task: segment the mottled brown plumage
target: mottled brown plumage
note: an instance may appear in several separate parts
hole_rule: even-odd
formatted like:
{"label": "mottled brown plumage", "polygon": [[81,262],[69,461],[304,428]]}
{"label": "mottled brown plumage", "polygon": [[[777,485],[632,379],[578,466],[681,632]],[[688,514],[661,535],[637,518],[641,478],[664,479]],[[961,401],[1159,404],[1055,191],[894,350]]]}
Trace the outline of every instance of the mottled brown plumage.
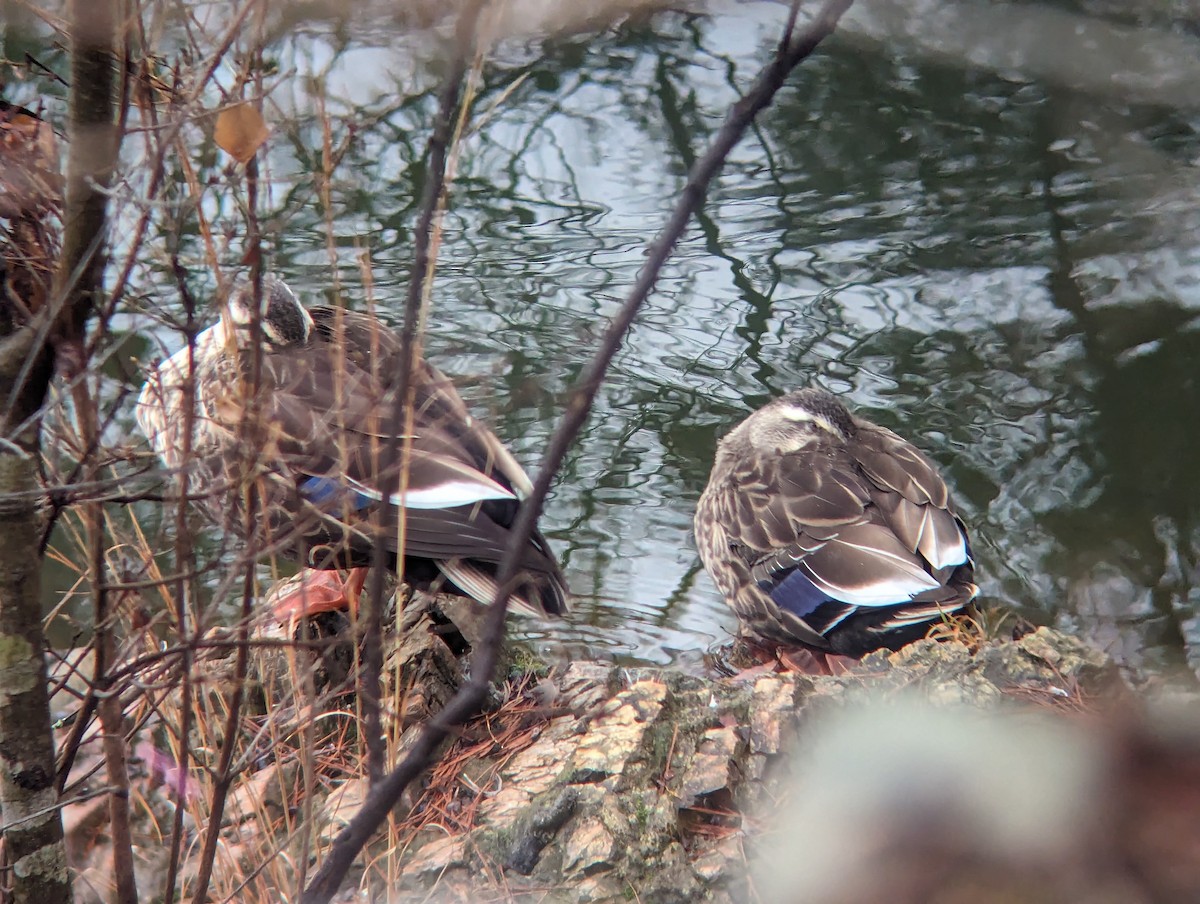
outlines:
{"label": "mottled brown plumage", "polygon": [[[395,423],[394,385],[400,356],[400,338],[373,316],[321,306],[305,309],[281,280],[264,280],[257,395],[251,391],[255,356],[251,354],[252,294],[248,285],[238,289],[218,324],[198,337],[195,348],[196,420],[191,454],[184,460],[184,378],[189,367],[186,348],[151,371],[138,403],[138,421],[167,467],[190,467],[192,492],[203,485],[218,488],[201,504],[214,520],[241,536],[245,533],[243,481],[255,478],[261,501],[255,540],[314,569],[370,565],[375,538],[381,534],[393,563],[403,554],[406,577],[423,583],[441,574],[463,593],[489,603],[495,591],[495,572],[523,497],[532,489],[525,472],[492,432],[473,418],[449,380],[428,362],[418,361],[413,380],[415,403],[406,422]],[[565,613],[567,593],[557,563],[539,531],[524,550],[514,605],[547,614]],[[407,473],[402,466],[404,444],[388,441],[412,427]],[[397,532],[400,512],[405,514],[402,547]]]}
{"label": "mottled brown plumage", "polygon": [[818,389],[803,389],[773,401],[746,419],[721,441],[709,482],[694,516],[697,542],[703,563],[745,627],[763,638],[856,657],[878,647],[896,648],[924,634],[932,623],[967,606],[976,594],[968,537],[943,481],[927,458],[895,433],[854,416],[832,395]]}

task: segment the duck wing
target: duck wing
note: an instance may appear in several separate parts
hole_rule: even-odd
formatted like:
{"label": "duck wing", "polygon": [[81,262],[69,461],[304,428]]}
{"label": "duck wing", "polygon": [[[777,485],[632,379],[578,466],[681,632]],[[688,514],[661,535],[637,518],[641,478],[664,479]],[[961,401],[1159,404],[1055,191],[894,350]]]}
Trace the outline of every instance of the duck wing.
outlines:
{"label": "duck wing", "polygon": [[[532,493],[532,484],[524,470],[509,451],[489,429],[474,418],[451,381],[439,369],[420,358],[414,368],[413,388],[416,404],[414,422],[424,425],[435,425],[450,441],[451,445],[483,474],[501,475],[501,482],[509,485],[520,499]],[[376,404],[390,405],[392,397],[386,390],[391,387],[400,368],[401,344],[399,335],[373,316],[325,306],[315,306],[310,309],[319,341],[327,348],[337,367],[343,361],[360,373],[370,375],[371,382],[386,399]]]}
{"label": "duck wing", "polygon": [[970,560],[969,544],[965,528],[955,511],[947,486],[932,464],[919,450],[890,430],[859,421],[854,454],[860,468],[870,481],[872,501],[881,512],[883,521],[907,550],[920,555],[939,578],[944,578],[946,570],[955,568]]}
{"label": "duck wing", "polygon": [[[300,360],[291,355],[264,362],[263,374],[269,374],[271,391],[266,394],[265,413],[274,443],[273,451],[289,472],[296,474],[302,494],[313,500],[336,499],[359,511],[378,503],[409,509],[442,509],[496,500],[515,502],[518,498],[506,475],[479,459],[459,443],[449,423],[434,421],[419,410],[413,421],[411,438],[403,436],[404,424],[399,425],[399,438],[392,435],[393,398],[373,378],[348,361],[321,361],[319,350]],[[405,441],[410,445],[405,476]]]}
{"label": "duck wing", "polygon": [[[520,500],[531,484],[518,463],[489,430],[472,417],[449,380],[429,364],[418,362],[413,386],[415,398],[407,458],[404,443],[393,443],[394,388],[387,381],[398,365],[399,341],[394,333],[368,316],[318,307],[312,311],[318,329],[314,343],[299,352],[287,350],[265,354],[261,362],[263,422],[266,426],[267,499],[273,536],[301,537],[309,550],[333,547],[341,564],[368,564],[377,534],[382,534],[392,555],[431,560],[465,592],[488,603],[494,597],[494,573],[505,552]],[[520,565],[533,589],[518,588],[513,601],[520,607],[557,614],[566,610],[566,592],[556,561],[538,532],[523,551]],[[398,536],[401,509],[404,514],[403,537]]]}
{"label": "duck wing", "polygon": [[[754,583],[778,609],[777,616],[789,633],[811,644],[828,647],[828,633],[868,609],[873,630],[880,631],[920,624],[963,605],[970,597],[940,577],[922,550],[930,549],[948,566],[954,542],[943,535],[947,518],[964,551],[955,565],[965,561],[965,535],[960,534],[955,517],[887,470],[889,462],[881,461],[870,471],[841,443],[824,442],[771,460],[761,460],[739,478],[733,535]],[[946,504],[946,488],[922,456],[918,477],[934,476],[934,496]],[[897,514],[906,520],[901,532],[892,527]],[[896,477],[882,487],[876,472]],[[925,501],[913,502],[892,484]]]}

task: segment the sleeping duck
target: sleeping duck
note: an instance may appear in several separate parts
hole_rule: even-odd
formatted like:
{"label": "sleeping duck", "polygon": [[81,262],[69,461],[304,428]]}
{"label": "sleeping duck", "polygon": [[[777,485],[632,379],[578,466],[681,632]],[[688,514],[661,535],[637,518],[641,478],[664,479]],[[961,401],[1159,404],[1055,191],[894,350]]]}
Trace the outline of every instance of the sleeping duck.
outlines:
{"label": "sleeping duck", "polygon": [[835,396],[809,387],[776,399],[745,419],[720,442],[712,472],[695,514],[695,533],[702,562],[745,628],[768,641],[807,648],[821,666],[827,653],[857,658],[876,648],[896,649],[924,635],[933,623],[968,606],[976,594],[969,539],[942,479],[926,456],[895,433],[852,415]]}
{"label": "sleeping duck", "polygon": [[[394,568],[402,558],[404,579],[419,586],[434,584],[488,604],[495,595],[497,570],[519,508],[532,487],[524,470],[491,431],[473,418],[450,381],[428,362],[417,361],[412,378],[413,404],[396,424],[394,379],[399,369],[401,338],[373,316],[322,306],[306,308],[280,278],[263,277],[259,316],[255,317],[253,286],[244,282],[233,293],[217,324],[197,336],[194,346],[195,417],[189,446],[186,407],[189,352],[187,346],[151,370],[135,410],[139,425],[168,470],[190,469],[189,495],[207,490],[200,506],[211,519],[242,538],[262,556],[278,554],[309,568],[276,605],[279,613],[340,608],[356,601],[379,536]],[[567,610],[567,590],[556,560],[541,532],[535,532],[523,554],[511,605],[536,613],[559,616]],[[246,515],[249,480],[258,488],[253,518]],[[404,443],[388,442],[394,434],[411,438],[406,469]],[[256,319],[262,354],[250,354]],[[344,583],[333,569],[350,570]]]}

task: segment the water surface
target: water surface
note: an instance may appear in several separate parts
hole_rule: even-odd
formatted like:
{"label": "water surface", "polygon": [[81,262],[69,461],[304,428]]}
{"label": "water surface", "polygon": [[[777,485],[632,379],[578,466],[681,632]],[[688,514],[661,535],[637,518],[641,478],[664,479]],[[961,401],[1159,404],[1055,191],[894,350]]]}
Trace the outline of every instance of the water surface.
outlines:
{"label": "water surface", "polygon": [[[812,382],[839,393],[859,412],[907,436],[942,466],[973,534],[984,599],[1078,632],[1129,662],[1156,668],[1184,662],[1200,633],[1200,385],[1200,246],[1197,242],[1200,127],[1194,84],[1200,41],[1183,24],[1072,4],[1000,4],[858,3],[840,33],[800,68],[731,159],[653,293],[556,485],[543,525],[564,560],[577,605],[566,624],[520,623],[551,655],[610,655],[631,662],[692,661],[736,627],[695,555],[689,524],[720,434],[771,397]],[[531,470],[606,321],[629,289],[692,164],[773,47],[785,8],[773,3],[737,3],[656,15],[585,36],[504,40],[485,72],[475,107],[485,119],[462,143],[441,252],[427,346],[430,358],[458,378],[464,394]],[[380,16],[353,23],[292,22],[268,48],[280,71],[270,82],[267,221],[273,265],[313,301],[340,292],[353,307],[367,303],[362,261],[369,255],[373,302],[386,317],[398,318],[411,260],[411,235],[441,60],[437,41]],[[323,211],[315,185],[323,136],[316,101],[328,104],[336,144],[356,128]],[[202,298],[211,287],[192,220],[163,225],[156,248],[179,240]],[[152,260],[135,275],[147,308],[179,305],[165,266]],[[209,216],[229,226],[228,262],[241,257],[239,211],[219,184],[209,193]],[[171,347],[181,341],[133,313],[117,326]],[[220,176],[220,163],[199,135],[204,173]]]}

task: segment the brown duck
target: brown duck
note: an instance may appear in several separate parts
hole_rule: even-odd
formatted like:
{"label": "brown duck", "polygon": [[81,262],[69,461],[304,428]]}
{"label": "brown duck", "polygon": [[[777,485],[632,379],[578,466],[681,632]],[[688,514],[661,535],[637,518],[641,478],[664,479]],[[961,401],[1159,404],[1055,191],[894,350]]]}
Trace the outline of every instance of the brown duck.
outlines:
{"label": "brown duck", "polygon": [[[233,293],[217,324],[197,336],[194,352],[195,416],[190,456],[183,460],[188,352],[186,347],[152,370],[138,400],[137,420],[165,465],[172,470],[191,469],[190,491],[212,488],[200,507],[215,521],[246,540],[245,481],[255,480],[261,502],[251,523],[256,546],[327,574],[303,576],[292,592],[318,598],[302,607],[307,611],[346,605],[360,588],[377,537],[381,537],[394,567],[403,556],[405,579],[420,584],[436,583],[485,603],[494,597],[496,572],[522,501],[532,488],[526,473],[495,435],[472,416],[449,380],[429,363],[419,360],[413,378],[414,406],[395,424],[394,377],[399,368],[400,337],[373,316],[322,306],[306,308],[280,278],[265,277],[256,319],[251,285],[243,284]],[[567,590],[557,563],[542,533],[536,532],[523,552],[513,606],[555,616],[567,610]],[[390,437],[411,429],[411,453],[407,475]],[[252,322],[259,321],[258,392],[253,394]],[[331,579],[336,568],[352,570],[343,588]],[[402,546],[398,529],[401,512],[404,517]]]}
{"label": "brown duck", "polygon": [[968,606],[977,593],[968,534],[952,503],[946,484],[925,455],[895,433],[852,415],[835,396],[811,387],[780,397],[748,417],[720,442],[713,470],[695,514],[695,532],[702,561],[746,630],[767,640],[805,647],[815,653],[859,657],[876,648],[895,649],[924,635],[933,623]]}

